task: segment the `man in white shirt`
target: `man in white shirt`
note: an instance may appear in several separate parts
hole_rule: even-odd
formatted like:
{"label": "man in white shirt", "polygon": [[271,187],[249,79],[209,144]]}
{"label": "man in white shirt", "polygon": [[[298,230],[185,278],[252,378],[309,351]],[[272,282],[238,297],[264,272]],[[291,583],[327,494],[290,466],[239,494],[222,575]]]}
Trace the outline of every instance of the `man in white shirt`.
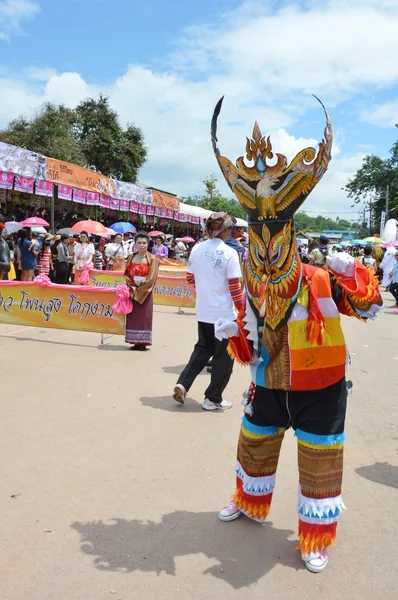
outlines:
{"label": "man in white shirt", "polygon": [[207,221],[206,230],[209,239],[193,248],[187,270],[187,282],[196,286],[196,313],[198,324],[198,341],[187,365],[181,374],[175,387],[173,397],[177,402],[184,404],[185,397],[196,378],[212,357],[212,370],[210,384],[205,393],[204,410],[213,410],[230,408],[232,404],[221,397],[229,381],[233,367],[233,360],[227,352],[228,340],[217,340],[214,334],[214,325],[219,319],[236,320],[235,306],[239,311],[242,307],[243,295],[240,283],[241,269],[237,252],[224,243],[230,237],[235,221],[226,213],[213,213]]}

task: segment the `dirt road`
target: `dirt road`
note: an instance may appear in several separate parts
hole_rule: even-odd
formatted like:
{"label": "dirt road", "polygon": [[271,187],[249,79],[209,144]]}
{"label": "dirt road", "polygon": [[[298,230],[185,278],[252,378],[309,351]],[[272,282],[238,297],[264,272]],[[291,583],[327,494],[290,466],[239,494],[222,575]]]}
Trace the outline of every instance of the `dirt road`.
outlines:
{"label": "dirt road", "polygon": [[386,600],[396,598],[398,579],[396,556],[398,533],[398,393],[398,316],[388,309],[374,324],[343,320],[353,362],[349,377],[354,381],[354,393],[349,399],[344,489],[344,499],[348,509],[342,517],[327,570],[319,576],[306,572],[296,550],[296,503],[297,483],[296,450],[293,435],[286,435],[269,522],[261,526],[243,518],[228,524],[218,522],[217,511],[228,501],[234,485],[235,448],[242,413],[241,394],[249,382],[249,370],[236,367],[226,397],[234,402],[233,409],[221,414],[202,411],[200,403],[209,376],[204,372],[198,379],[184,408],[175,404],[170,396],[178,374],[187,360],[195,340],[196,326],[194,313],[177,315],[174,309],[159,307],[155,314],[155,345],[149,353],[129,353],[122,338],[114,337],[105,346],[99,347],[100,335],[29,328],[0,326],[0,346],[2,370],[0,437],[1,466],[0,509],[3,516],[0,532],[0,595],[3,600],[142,600],[222,600],[299,599]]}

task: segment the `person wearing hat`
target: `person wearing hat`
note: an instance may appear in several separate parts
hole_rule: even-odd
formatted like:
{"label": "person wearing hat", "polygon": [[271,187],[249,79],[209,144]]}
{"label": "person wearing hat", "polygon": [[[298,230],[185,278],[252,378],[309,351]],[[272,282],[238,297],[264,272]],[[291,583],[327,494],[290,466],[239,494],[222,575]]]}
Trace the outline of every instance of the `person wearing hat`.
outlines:
{"label": "person wearing hat", "polygon": [[327,266],[327,258],[331,256],[330,249],[329,251],[328,245],[331,241],[324,235],[320,235],[320,243],[318,247],[314,248],[310,254],[308,258],[309,258],[309,264],[310,264],[316,267],[322,268]]}
{"label": "person wearing hat", "polygon": [[195,246],[191,253],[187,270],[187,282],[196,286],[196,315],[198,323],[198,340],[187,365],[181,374],[174,389],[173,398],[183,405],[187,393],[198,376],[212,358],[211,382],[205,392],[205,398],[202,408],[209,411],[223,410],[231,407],[232,403],[223,399],[223,393],[231,377],[234,362],[228,352],[228,341],[215,338],[215,324],[219,319],[236,320],[236,310],[243,310],[243,295],[240,284],[241,270],[237,252],[224,243],[230,237],[234,227],[234,220],[225,212],[211,214],[207,221],[206,230],[209,240]]}

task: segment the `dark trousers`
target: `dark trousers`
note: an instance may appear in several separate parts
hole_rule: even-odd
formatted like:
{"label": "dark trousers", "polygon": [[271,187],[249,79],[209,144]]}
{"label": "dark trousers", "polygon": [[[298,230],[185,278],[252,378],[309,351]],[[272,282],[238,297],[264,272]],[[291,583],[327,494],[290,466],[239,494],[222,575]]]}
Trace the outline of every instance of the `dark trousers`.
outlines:
{"label": "dark trousers", "polygon": [[181,374],[178,381],[188,391],[197,377],[206,366],[212,356],[212,371],[210,384],[205,393],[205,397],[211,401],[218,404],[222,402],[222,395],[230,379],[234,362],[227,352],[228,340],[218,341],[214,335],[214,325],[208,323],[198,322],[198,339],[193,352],[187,365]]}
{"label": "dark trousers", "polygon": [[395,299],[397,304],[398,304],[398,283],[391,283],[389,289],[390,293],[392,294]]}
{"label": "dark trousers", "polygon": [[67,262],[60,262],[58,260],[55,266],[56,274],[55,281],[57,284],[61,284],[64,285],[68,283],[69,275],[69,266]]}

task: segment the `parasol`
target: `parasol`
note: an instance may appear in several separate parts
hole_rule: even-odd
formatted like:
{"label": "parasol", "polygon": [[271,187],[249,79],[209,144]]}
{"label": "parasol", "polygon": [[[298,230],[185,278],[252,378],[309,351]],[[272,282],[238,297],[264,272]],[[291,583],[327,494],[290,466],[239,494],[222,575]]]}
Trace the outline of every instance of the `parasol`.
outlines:
{"label": "parasol", "polygon": [[3,231],[4,234],[9,235],[15,233],[23,228],[23,226],[19,223],[15,221],[10,221],[5,223],[5,227]]}
{"label": "parasol", "polygon": [[26,219],[20,223],[22,227],[49,227],[50,225],[48,222],[41,218],[37,217],[32,217]]}
{"label": "parasol", "polygon": [[181,241],[187,243],[194,243],[195,241],[194,239],[188,236],[184,236],[186,237],[181,238]]}
{"label": "parasol", "polygon": [[159,231],[150,231],[148,235],[152,237],[165,237],[165,234],[163,232]]}
{"label": "parasol", "polygon": [[116,233],[122,233],[135,232],[136,228],[131,223],[127,222],[118,222],[111,225],[110,228],[111,229]]}
{"label": "parasol", "polygon": [[64,227],[66,228],[62,228],[57,231],[57,235],[64,235],[62,234],[69,235],[73,235],[73,233],[74,233],[72,229],[68,227]]}
{"label": "parasol", "polygon": [[383,240],[381,238],[377,237],[366,237],[368,238],[364,238],[363,242],[365,242],[369,244],[382,244],[383,242]]}
{"label": "parasol", "polygon": [[108,236],[116,234],[115,232],[106,227],[102,224],[96,221],[88,220],[78,222],[74,225],[73,225],[71,229],[72,233],[80,233],[84,231],[90,234],[99,236],[104,235]]}
{"label": "parasol", "polygon": [[33,227],[31,228],[32,232],[40,234],[46,234],[48,233],[44,227]]}

